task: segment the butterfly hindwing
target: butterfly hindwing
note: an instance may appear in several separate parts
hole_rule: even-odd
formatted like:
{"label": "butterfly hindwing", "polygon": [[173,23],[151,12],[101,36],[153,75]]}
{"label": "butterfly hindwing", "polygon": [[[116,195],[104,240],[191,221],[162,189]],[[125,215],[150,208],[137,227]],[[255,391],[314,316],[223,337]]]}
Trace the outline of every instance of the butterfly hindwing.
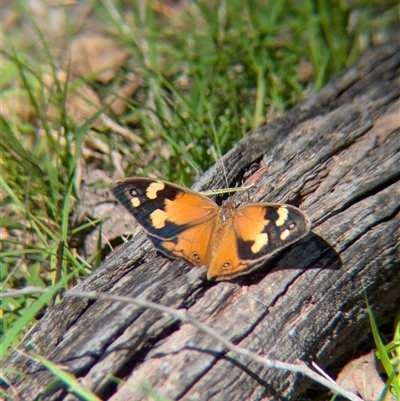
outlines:
{"label": "butterfly hindwing", "polygon": [[173,238],[166,240],[150,236],[151,241],[153,242],[154,246],[167,256],[175,258],[183,258],[193,265],[198,266],[209,265],[211,258],[211,243],[213,234],[215,227],[215,220],[210,220],[188,228]]}
{"label": "butterfly hindwing", "polygon": [[151,236],[161,239],[172,239],[189,228],[209,220],[213,219],[218,211],[218,206],[211,200],[205,197],[187,189],[167,182],[145,178],[130,178],[114,183],[109,187],[116,197],[136,219]]}
{"label": "butterfly hindwing", "polygon": [[217,278],[230,278],[242,274],[247,271],[248,263],[240,260],[238,252],[238,242],[234,231],[229,229],[226,233],[223,240],[218,248],[218,252],[211,258],[207,275],[207,279]]}
{"label": "butterfly hindwing", "polygon": [[243,261],[258,261],[266,258],[278,251],[302,238],[310,231],[311,225],[310,219],[299,209],[290,205],[282,204],[255,204],[240,206],[237,210],[234,223],[239,258]]}

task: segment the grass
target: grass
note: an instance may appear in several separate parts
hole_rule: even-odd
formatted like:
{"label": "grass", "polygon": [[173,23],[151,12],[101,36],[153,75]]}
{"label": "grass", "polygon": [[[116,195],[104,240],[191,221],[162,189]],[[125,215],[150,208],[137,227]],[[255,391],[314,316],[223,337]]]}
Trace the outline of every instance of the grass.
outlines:
{"label": "grass", "polygon": [[[298,2],[275,0],[269,2],[232,0],[216,2],[183,2],[172,8],[148,1],[133,2],[129,8],[123,1],[83,2],[88,22],[78,12],[62,6],[57,6],[67,23],[53,31],[50,25],[51,9],[46,9],[40,14],[31,13],[23,1],[15,2],[11,11],[19,23],[5,27],[2,50],[1,191],[2,198],[1,279],[3,292],[29,285],[54,288],[57,284],[68,288],[84,278],[101,261],[100,244],[97,253],[86,257],[77,236],[100,221],[76,224],[76,211],[80,204],[83,178],[97,168],[112,177],[119,168],[127,175],[154,175],[182,184],[190,184],[249,131],[297,104],[311,91],[317,91],[342,70],[356,62],[362,52],[371,44],[382,41],[398,20],[398,4],[394,1],[367,0],[358,2],[302,0]],[[100,72],[78,77],[70,77],[68,43],[85,29],[91,31],[91,24],[128,51],[129,56],[107,82],[99,80]],[[2,300],[2,338],[10,347],[2,350],[6,356],[41,316],[50,302],[50,297],[23,296]],[[100,98],[100,105],[83,97],[91,112],[90,116],[78,118],[70,111],[69,95],[82,93],[87,86]],[[117,96],[125,107],[117,116],[110,113],[109,100],[132,75],[141,83],[131,97]],[[103,115],[112,120],[118,130],[104,123]]]}
{"label": "grass", "polygon": [[376,358],[381,361],[384,371],[388,378],[386,382],[385,388],[380,396],[380,400],[384,400],[386,396],[390,393],[394,395],[395,399],[400,399],[400,369],[399,371],[400,363],[400,312],[397,314],[394,325],[394,337],[389,343],[385,344],[378,329],[376,321],[371,307],[366,296],[367,309],[369,317],[371,329],[373,336],[375,345],[377,349],[376,354]]}

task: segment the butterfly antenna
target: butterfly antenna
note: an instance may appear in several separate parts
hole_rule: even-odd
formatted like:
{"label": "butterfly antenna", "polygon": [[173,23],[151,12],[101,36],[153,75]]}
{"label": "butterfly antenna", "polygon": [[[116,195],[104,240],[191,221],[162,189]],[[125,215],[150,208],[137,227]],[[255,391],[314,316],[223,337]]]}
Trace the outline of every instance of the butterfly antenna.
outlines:
{"label": "butterfly antenna", "polygon": [[224,162],[222,158],[222,156],[220,156],[220,163],[221,161],[224,176],[227,189],[229,186],[228,180],[227,178],[227,174]]}
{"label": "butterfly antenna", "polygon": [[215,160],[220,161],[222,168],[226,184],[226,189],[221,189],[202,192],[201,193],[206,196],[220,195],[222,194],[236,192],[245,191],[253,186],[255,184],[249,184],[251,185],[244,186],[237,188],[229,188],[229,184],[228,182],[226,169],[221,155],[222,153],[219,144],[218,137],[210,110],[208,110],[208,116],[211,124],[213,136],[213,143],[215,151]]}
{"label": "butterfly antenna", "polygon": [[214,145],[215,147],[216,158],[217,162],[219,160],[222,166],[224,176],[227,189],[229,186],[226,169],[222,158],[222,154],[219,142],[217,133],[215,128],[214,123],[210,109],[208,109],[208,116],[211,123],[213,138]]}

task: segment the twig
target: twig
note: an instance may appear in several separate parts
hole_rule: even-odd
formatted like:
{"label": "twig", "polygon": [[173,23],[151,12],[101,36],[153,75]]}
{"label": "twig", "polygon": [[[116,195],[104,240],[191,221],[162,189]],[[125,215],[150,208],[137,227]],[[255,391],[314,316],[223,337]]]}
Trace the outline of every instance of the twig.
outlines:
{"label": "twig", "polygon": [[[252,352],[242,347],[234,345],[233,343],[226,339],[213,329],[194,318],[187,312],[182,310],[178,310],[149,301],[141,299],[104,293],[94,292],[96,291],[87,292],[72,290],[63,293],[64,296],[105,300],[134,304],[140,307],[156,310],[170,315],[183,322],[188,322],[203,332],[209,335],[220,342],[229,350],[236,354],[244,356],[253,361],[264,365],[270,368],[280,369],[296,373],[300,373],[328,388],[332,391],[345,397],[352,401],[364,401],[354,394],[344,389],[333,381],[328,380],[308,367],[305,363],[301,361],[295,364],[288,363],[273,359],[266,358]],[[47,290],[35,287],[28,287],[22,290],[12,291],[6,293],[0,294],[0,298],[25,295],[36,293],[45,293]]]}

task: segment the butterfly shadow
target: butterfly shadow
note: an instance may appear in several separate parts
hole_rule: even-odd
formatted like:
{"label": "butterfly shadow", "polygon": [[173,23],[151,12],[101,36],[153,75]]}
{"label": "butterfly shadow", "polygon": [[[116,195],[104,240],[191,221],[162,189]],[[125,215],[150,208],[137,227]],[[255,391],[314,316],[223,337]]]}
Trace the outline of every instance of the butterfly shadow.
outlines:
{"label": "butterfly shadow", "polygon": [[[266,277],[271,271],[286,270],[299,270],[320,269],[339,270],[343,265],[339,255],[330,244],[321,237],[311,231],[306,237],[292,245],[278,252],[254,268],[250,272],[231,278],[222,278],[210,281],[206,279],[207,269],[206,265],[200,268],[194,268],[184,261],[172,259],[168,271],[177,270],[177,274],[186,274],[196,276],[198,280],[202,281],[203,292],[221,282],[228,282],[237,284],[241,286],[251,286],[256,285]],[[161,252],[157,251],[158,256],[166,257]]]}
{"label": "butterfly shadow", "polygon": [[241,285],[249,286],[258,284],[262,280],[272,271],[283,270],[297,270],[320,269],[339,270],[343,265],[339,255],[330,244],[321,237],[311,231],[306,237],[292,245],[278,252],[258,266],[251,272],[245,275],[232,278],[231,281]]}

